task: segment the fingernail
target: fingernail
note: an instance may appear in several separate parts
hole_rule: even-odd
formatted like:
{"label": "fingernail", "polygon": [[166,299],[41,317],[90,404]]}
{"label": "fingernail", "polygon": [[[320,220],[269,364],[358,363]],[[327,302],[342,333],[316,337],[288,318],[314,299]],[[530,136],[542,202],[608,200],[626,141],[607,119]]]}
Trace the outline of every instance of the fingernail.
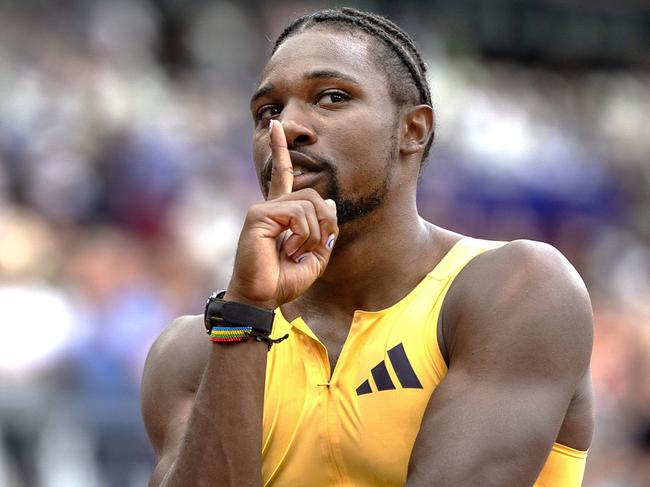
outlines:
{"label": "fingernail", "polygon": [[336,237],[334,234],[331,234],[328,238],[326,243],[326,247],[329,249],[331,249],[333,248]]}
{"label": "fingernail", "polygon": [[296,263],[300,264],[301,263],[305,260],[310,253],[308,252],[299,257],[296,261]]}
{"label": "fingernail", "polygon": [[272,131],[273,127],[273,120],[270,120],[269,123],[269,135]]}

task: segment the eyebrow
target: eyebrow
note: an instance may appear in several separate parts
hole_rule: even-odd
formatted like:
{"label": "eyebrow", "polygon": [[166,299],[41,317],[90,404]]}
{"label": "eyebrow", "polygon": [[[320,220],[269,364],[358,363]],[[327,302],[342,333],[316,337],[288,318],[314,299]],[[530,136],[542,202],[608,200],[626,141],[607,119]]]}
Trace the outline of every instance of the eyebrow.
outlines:
{"label": "eyebrow", "polygon": [[[307,73],[302,77],[307,80],[320,79],[336,79],[352,83],[360,86],[360,82],[351,76],[341,72],[333,70],[315,70]],[[269,83],[259,88],[252,96],[250,102],[251,105],[258,99],[267,95],[272,92],[275,88],[273,84]]]}
{"label": "eyebrow", "polygon": [[359,81],[349,75],[343,73],[338,71],[332,70],[317,70],[306,73],[304,77],[306,79],[329,79],[333,78],[349,82],[360,85]]}
{"label": "eyebrow", "polygon": [[250,102],[251,105],[258,99],[262,97],[267,95],[274,90],[274,85],[272,84],[268,84],[259,88],[252,96]]}

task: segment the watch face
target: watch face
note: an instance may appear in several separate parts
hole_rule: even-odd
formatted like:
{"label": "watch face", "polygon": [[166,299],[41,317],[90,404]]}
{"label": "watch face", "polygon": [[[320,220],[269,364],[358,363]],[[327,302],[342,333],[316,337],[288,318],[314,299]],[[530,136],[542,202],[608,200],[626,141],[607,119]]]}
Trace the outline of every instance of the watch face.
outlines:
{"label": "watch face", "polygon": [[[209,297],[206,302],[206,305],[204,309],[204,325],[208,334],[210,333],[213,325],[212,323],[212,319],[217,318],[222,318],[221,313],[221,308],[224,302],[223,297],[225,296],[226,290],[219,291],[214,291]],[[214,309],[213,303],[219,303],[218,309]]]}

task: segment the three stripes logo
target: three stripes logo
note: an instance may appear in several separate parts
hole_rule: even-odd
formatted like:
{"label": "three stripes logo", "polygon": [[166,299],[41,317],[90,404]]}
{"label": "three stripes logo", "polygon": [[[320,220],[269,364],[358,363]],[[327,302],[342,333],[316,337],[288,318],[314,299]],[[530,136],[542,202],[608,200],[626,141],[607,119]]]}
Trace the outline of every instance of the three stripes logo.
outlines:
{"label": "three stripes logo", "polygon": [[[401,343],[387,351],[389,361],[401,386],[404,388],[422,389],[423,387],[410,363],[406,354],[402,343]],[[387,368],[386,361],[382,361],[371,369],[371,374],[378,391],[392,390],[397,389],[391,378]],[[358,396],[373,392],[368,378],[355,390]]]}

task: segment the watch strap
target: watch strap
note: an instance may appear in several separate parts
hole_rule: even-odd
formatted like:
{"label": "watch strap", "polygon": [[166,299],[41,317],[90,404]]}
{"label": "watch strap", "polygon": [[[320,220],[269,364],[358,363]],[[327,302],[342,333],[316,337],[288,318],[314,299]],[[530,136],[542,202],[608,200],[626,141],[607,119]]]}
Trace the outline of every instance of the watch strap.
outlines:
{"label": "watch strap", "polygon": [[271,310],[232,301],[226,301],[222,299],[226,291],[212,294],[207,301],[204,316],[206,331],[210,334],[213,327],[217,326],[222,327],[250,327],[257,332],[268,336],[271,332],[274,319],[274,312]]}

